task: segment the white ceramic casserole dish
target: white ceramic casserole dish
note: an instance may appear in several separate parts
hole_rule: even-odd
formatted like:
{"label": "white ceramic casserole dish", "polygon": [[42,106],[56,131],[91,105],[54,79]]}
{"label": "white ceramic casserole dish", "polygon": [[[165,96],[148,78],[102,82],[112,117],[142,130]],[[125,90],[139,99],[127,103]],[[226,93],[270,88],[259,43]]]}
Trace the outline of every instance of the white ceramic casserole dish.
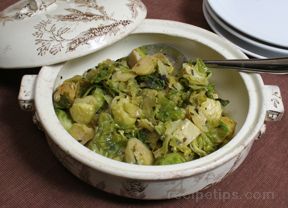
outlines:
{"label": "white ceramic casserole dish", "polygon": [[19,95],[19,100],[23,109],[35,109],[35,119],[41,126],[47,136],[47,140],[53,152],[66,168],[79,178],[95,187],[111,193],[127,197],[142,199],[163,199],[179,197],[196,192],[220,181],[239,166],[246,157],[253,143],[265,130],[265,120],[279,120],[284,112],[280,92],[277,86],[266,86],[259,75],[243,73],[227,70],[213,70],[212,81],[221,97],[230,100],[230,104],[226,107],[225,112],[238,122],[234,138],[225,146],[205,157],[192,161],[180,164],[161,166],[142,166],[115,161],[93,152],[76,141],[61,125],[54,111],[52,97],[53,90],[64,80],[77,74],[81,74],[89,68],[94,66],[101,61],[107,58],[116,59],[127,55],[132,49],[144,44],[159,43],[167,43],[175,47],[191,58],[196,57],[204,59],[220,59],[247,58],[241,51],[224,39],[206,30],[187,24],[172,21],[147,19],[130,35],[114,44],[90,55],[61,64],[43,67],[38,76],[26,75],[23,79]]}

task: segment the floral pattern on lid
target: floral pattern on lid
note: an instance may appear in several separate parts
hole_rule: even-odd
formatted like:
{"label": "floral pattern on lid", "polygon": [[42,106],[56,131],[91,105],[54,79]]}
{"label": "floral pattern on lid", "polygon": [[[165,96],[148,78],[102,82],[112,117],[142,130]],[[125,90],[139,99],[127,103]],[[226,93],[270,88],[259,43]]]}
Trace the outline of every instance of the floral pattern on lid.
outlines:
{"label": "floral pattern on lid", "polygon": [[[25,9],[30,7],[28,0],[23,0],[11,6],[0,13],[0,54],[0,68],[21,68],[55,64],[83,56],[89,54],[113,43],[129,34],[146,16],[146,8],[140,0],[73,0],[71,1],[57,0],[53,3],[40,7],[38,11],[32,11]],[[25,15],[19,16],[20,13]]]}

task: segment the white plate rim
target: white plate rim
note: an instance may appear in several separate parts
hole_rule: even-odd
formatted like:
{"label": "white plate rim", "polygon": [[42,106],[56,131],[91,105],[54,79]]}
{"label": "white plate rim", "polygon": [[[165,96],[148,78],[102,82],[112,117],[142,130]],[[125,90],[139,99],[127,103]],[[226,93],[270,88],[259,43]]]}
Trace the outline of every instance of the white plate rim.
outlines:
{"label": "white plate rim", "polygon": [[[252,38],[257,39],[265,44],[267,44],[280,47],[283,48],[288,48],[288,37],[284,42],[282,41],[276,40],[274,37],[273,40],[267,36],[263,35],[261,35],[253,30],[255,32],[251,32],[247,27],[242,26],[242,24],[237,23],[232,19],[237,19],[235,18],[231,19],[231,17],[225,13],[222,12],[225,10],[221,10],[221,9],[217,3],[216,5],[216,2],[212,0],[207,0],[207,2],[217,15],[226,22],[237,30],[238,30]],[[273,5],[276,5],[274,2]]]}
{"label": "white plate rim", "polygon": [[208,2],[208,0],[204,0],[205,7],[210,16],[214,21],[218,23],[219,27],[220,26],[228,32],[242,40],[248,43],[264,49],[268,51],[273,53],[278,54],[280,54],[276,56],[288,56],[288,50],[284,49],[269,45],[267,45],[250,38],[244,34],[239,33],[227,24],[221,20],[218,16],[210,6]]}
{"label": "white plate rim", "polygon": [[206,11],[205,0],[203,2],[203,13],[206,20],[211,29],[217,34],[226,39],[241,50],[242,51],[248,55],[257,58],[266,58],[268,57],[263,54],[260,54],[255,52],[255,50],[253,53],[253,48],[251,51],[251,48],[246,48],[242,46],[234,40],[236,39],[234,38],[238,38],[229,33],[227,36],[228,32],[229,31],[225,31],[227,34],[224,34],[223,32],[224,28],[220,28],[220,27],[212,18],[208,13],[207,9]]}

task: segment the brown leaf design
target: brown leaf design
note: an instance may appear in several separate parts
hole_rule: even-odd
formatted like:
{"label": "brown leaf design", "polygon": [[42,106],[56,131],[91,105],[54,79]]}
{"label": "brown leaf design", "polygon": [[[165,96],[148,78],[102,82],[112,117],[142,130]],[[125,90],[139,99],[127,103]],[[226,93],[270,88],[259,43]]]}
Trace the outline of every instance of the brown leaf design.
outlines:
{"label": "brown leaf design", "polygon": [[63,43],[69,41],[62,36],[71,30],[67,27],[63,27],[57,28],[57,24],[52,24],[52,22],[49,18],[48,20],[44,20],[42,21],[33,28],[37,30],[32,34],[35,38],[36,36],[35,43],[37,45],[38,45],[37,51],[40,56],[46,55],[46,53],[50,53],[51,55],[55,55],[61,51],[64,48]]}
{"label": "brown leaf design", "polygon": [[87,44],[89,40],[91,40],[95,38],[96,37],[102,36],[110,34],[112,35],[113,34],[115,35],[117,29],[119,29],[119,26],[125,26],[131,23],[131,21],[129,20],[120,20],[120,21],[107,25],[96,27],[98,28],[91,28],[86,31],[83,32],[73,39],[72,40],[68,45],[68,51],[73,51],[78,47],[81,45]]}
{"label": "brown leaf design", "polygon": [[73,22],[77,21],[88,22],[98,20],[115,20],[110,17],[106,15],[100,15],[89,12],[83,12],[77,9],[74,9],[70,8],[65,10],[71,13],[70,14],[64,15],[56,15],[55,18],[60,21],[69,21]]}
{"label": "brown leaf design", "polygon": [[[92,40],[96,37],[112,35],[116,35],[120,28],[129,25],[133,21],[127,20],[116,20],[107,14],[105,7],[97,4],[96,0],[74,0],[74,4],[75,2],[80,8],[69,8],[65,9],[69,14],[63,14],[55,15],[46,20],[42,20],[41,22],[34,26],[35,32],[32,34],[35,38],[35,44],[37,47],[38,55],[43,56],[47,54],[55,55],[62,51],[66,46],[67,48],[66,53],[71,52],[75,50],[80,46],[86,44],[91,40]],[[105,25],[102,25],[92,28],[86,30],[73,37],[67,36],[67,34],[71,31],[70,27],[63,26],[59,26],[57,21],[53,23],[53,19],[63,22],[71,22],[72,24],[76,22],[88,22],[102,20],[107,20],[111,22]],[[143,4],[136,0],[130,0],[132,4],[131,5],[135,11]],[[85,7],[85,12],[80,10],[81,7]]]}

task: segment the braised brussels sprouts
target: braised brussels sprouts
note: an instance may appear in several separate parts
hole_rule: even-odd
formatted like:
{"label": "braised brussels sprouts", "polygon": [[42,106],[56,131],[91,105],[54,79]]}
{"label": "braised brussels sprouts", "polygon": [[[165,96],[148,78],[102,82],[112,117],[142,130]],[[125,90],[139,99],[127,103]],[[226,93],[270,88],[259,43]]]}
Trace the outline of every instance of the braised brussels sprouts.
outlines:
{"label": "braised brussels sprouts", "polygon": [[155,57],[147,55],[141,59],[133,66],[132,71],[136,73],[138,75],[148,75],[154,73],[156,70],[156,66],[157,62]]}
{"label": "braised brussels sprouts", "polygon": [[141,88],[147,88],[159,90],[164,89],[167,85],[167,81],[168,81],[165,75],[161,75],[157,72],[155,73],[143,76],[139,76],[136,78],[137,82]]}
{"label": "braised brussels sprouts", "polygon": [[86,144],[89,141],[94,137],[94,129],[84,124],[74,123],[68,131],[71,135],[72,136],[78,141],[82,144]]}
{"label": "braised brussels sprouts", "polygon": [[109,113],[106,113],[102,112],[99,116],[98,122],[94,138],[88,143],[87,147],[93,151],[94,151],[105,156],[118,160],[123,161],[124,159],[124,153],[127,142],[127,139],[124,134],[119,131],[120,132],[117,132],[116,125],[112,117]]}
{"label": "braised brussels sprouts", "polygon": [[189,119],[185,119],[183,120],[178,120],[173,122],[169,122],[165,133],[167,137],[173,137],[177,139],[178,144],[182,144],[187,145],[189,144],[198,137],[201,133],[200,129],[198,129]]}
{"label": "braised brussels sprouts", "polygon": [[170,121],[180,120],[185,118],[185,110],[182,108],[176,105],[173,101],[168,99],[164,96],[162,95],[158,95],[158,103],[157,107],[158,107],[156,115],[156,118],[163,122]]}
{"label": "braised brussels sprouts", "polygon": [[194,65],[189,63],[185,63],[184,62],[182,71],[183,75],[183,78],[187,80],[189,84],[189,86],[193,88],[197,88],[197,86],[208,86],[209,82],[209,80],[208,80],[211,75],[211,73],[210,71],[200,59],[197,59],[196,64]]}
{"label": "braised brussels sprouts", "polygon": [[97,101],[95,97],[91,95],[90,95],[83,98],[77,98],[70,109],[70,112],[71,116],[75,122],[86,124],[88,124],[93,118],[97,110],[96,105],[97,107]]}
{"label": "braised brussels sprouts", "polygon": [[61,85],[56,89],[53,95],[54,106],[61,109],[68,109],[73,103],[76,98],[80,97],[91,87],[90,83],[81,76],[77,75],[67,80]]}
{"label": "braised brussels sprouts", "polygon": [[146,55],[142,49],[138,48],[134,49],[133,49],[131,53],[128,55],[127,60],[129,67],[131,68],[135,65],[145,56],[146,56]]}
{"label": "braised brussels sprouts", "polygon": [[155,161],[155,165],[169,165],[173,164],[182,163],[186,161],[184,157],[184,155],[183,157],[180,153],[174,152],[167,154],[164,156],[160,158],[159,158]]}
{"label": "braised brussels sprouts", "polygon": [[223,113],[225,105],[229,103],[227,99],[220,98],[213,83],[210,82],[211,72],[199,58],[195,64],[187,62],[183,54],[168,46],[162,45],[149,45],[136,48],[126,57],[115,60],[105,60],[81,75],[77,75],[63,82],[54,92],[53,99],[56,115],[63,126],[78,142],[84,145],[92,151],[115,160],[140,165],[167,165],[181,163],[197,159],[213,152],[220,148],[232,139],[237,123],[231,118]]}
{"label": "braised brussels sprouts", "polygon": [[208,98],[207,97],[206,101],[202,102],[200,106],[199,107],[199,111],[201,111],[203,113],[207,120],[209,122],[213,125],[218,124],[220,120],[222,113],[222,109],[221,104],[219,101]]}
{"label": "braised brussels sprouts", "polygon": [[154,160],[152,152],[148,147],[139,140],[135,138],[131,138],[130,140],[129,138],[125,151],[125,161],[128,163],[130,163],[142,165],[152,165]]}
{"label": "braised brussels sprouts", "polygon": [[106,60],[99,64],[97,67],[89,69],[84,75],[85,79],[92,83],[99,83],[104,80],[108,80],[112,75],[115,69],[115,66],[112,64],[115,63],[111,60]]}
{"label": "braised brussels sprouts", "polygon": [[67,130],[69,130],[73,124],[73,122],[69,114],[64,111],[65,110],[57,109],[56,107],[55,111],[58,118],[63,127]]}
{"label": "braised brussels sprouts", "polygon": [[132,103],[128,97],[125,97],[119,96],[114,98],[111,104],[111,111],[114,119],[116,123],[120,126],[125,129],[128,128],[133,128],[135,124],[137,117],[140,117],[141,113],[141,109],[136,105]]}

